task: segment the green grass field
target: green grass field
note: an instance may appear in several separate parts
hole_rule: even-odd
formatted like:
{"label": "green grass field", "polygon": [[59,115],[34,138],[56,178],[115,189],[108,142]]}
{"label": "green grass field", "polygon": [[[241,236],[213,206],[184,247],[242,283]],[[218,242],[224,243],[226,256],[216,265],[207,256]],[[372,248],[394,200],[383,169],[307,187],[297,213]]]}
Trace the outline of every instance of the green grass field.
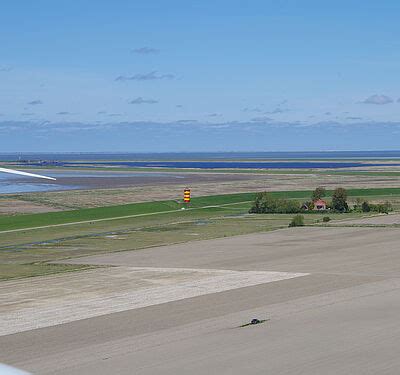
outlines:
{"label": "green grass field", "polygon": [[[66,211],[24,215],[0,216],[0,232],[3,231],[36,227],[85,221],[109,219],[133,215],[145,215],[173,211],[179,211],[183,206],[192,209],[198,209],[210,206],[216,205],[236,204],[242,202],[253,201],[255,193],[237,193],[239,194],[218,195],[193,198],[190,204],[186,206],[176,201],[167,201],[136,203],[114,206],[101,207]],[[350,198],[359,197],[387,197],[400,196],[400,188],[377,188],[375,189],[351,189],[347,190]],[[283,192],[272,192],[271,194],[278,197],[282,197],[290,199],[309,199],[311,191],[285,191]],[[331,196],[332,191],[327,191],[327,197]]]}
{"label": "green grass field", "polygon": [[[60,272],[67,272],[80,269],[61,265],[54,267],[46,261],[61,261],[70,258],[109,252],[137,250],[148,247],[197,240],[253,233],[287,227],[293,215],[251,215],[247,214],[255,193],[245,193],[200,197],[193,199],[188,209],[181,210],[183,204],[175,201],[167,201],[131,204],[107,207],[29,215],[0,216],[0,276],[2,280],[20,277],[27,277]],[[348,191],[350,198],[363,197],[370,199],[395,199],[400,197],[400,189],[355,189]],[[311,191],[288,191],[270,193],[276,196],[302,200],[309,199]],[[305,215],[306,224],[322,223],[323,213],[310,213]],[[328,215],[333,219],[360,217],[357,213]]]}

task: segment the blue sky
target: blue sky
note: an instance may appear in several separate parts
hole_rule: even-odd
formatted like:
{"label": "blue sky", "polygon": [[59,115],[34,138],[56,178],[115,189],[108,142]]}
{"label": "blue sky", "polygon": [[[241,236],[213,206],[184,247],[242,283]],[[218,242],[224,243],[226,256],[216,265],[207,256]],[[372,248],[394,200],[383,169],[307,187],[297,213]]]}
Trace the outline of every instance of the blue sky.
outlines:
{"label": "blue sky", "polygon": [[296,1],[150,1],[81,1],[16,1],[3,4],[0,19],[0,150],[6,151],[225,151],[351,149],[393,149],[400,130],[400,50],[399,31],[400,2],[396,1]]}

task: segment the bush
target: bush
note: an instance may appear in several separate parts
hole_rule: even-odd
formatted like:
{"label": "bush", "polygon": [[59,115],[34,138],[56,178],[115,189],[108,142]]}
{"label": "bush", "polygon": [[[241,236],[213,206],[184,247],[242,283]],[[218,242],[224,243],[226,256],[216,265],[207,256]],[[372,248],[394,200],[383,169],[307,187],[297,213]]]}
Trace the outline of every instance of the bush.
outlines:
{"label": "bush", "polygon": [[325,218],[324,216],[322,220],[324,220],[322,221],[326,223],[330,221],[331,220],[329,216],[325,216]]}
{"label": "bush", "polygon": [[375,212],[388,214],[389,212],[393,210],[392,205],[388,202],[384,202],[386,203],[375,204],[371,204],[371,210]]}
{"label": "bush", "polygon": [[262,214],[269,213],[282,213],[280,214],[289,213],[297,213],[302,211],[300,204],[298,202],[291,200],[277,198],[268,193],[264,192],[265,193],[258,193],[253,204],[253,205],[249,211],[251,213],[258,213]]}
{"label": "bush", "polygon": [[362,213],[363,212],[371,212],[386,213],[386,214],[393,210],[391,203],[389,202],[374,204],[364,201],[361,206]]}
{"label": "bush", "polygon": [[302,215],[296,215],[289,224],[289,227],[293,227],[304,226],[304,216]]}

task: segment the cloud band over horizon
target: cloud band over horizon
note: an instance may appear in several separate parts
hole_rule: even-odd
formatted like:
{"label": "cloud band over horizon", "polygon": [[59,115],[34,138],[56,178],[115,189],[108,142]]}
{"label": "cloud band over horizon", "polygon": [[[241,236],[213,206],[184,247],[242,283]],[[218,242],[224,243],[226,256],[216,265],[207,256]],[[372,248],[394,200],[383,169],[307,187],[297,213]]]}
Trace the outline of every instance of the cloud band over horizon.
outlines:
{"label": "cloud band over horizon", "polygon": [[178,121],[165,123],[159,122],[127,122],[103,123],[10,121],[0,121],[0,135],[3,143],[2,152],[24,151],[29,152],[53,152],[57,151],[72,152],[88,151],[93,152],[111,151],[132,152],[173,152],[196,151],[212,152],[219,151],[324,151],[335,150],[389,150],[398,149],[398,139],[400,135],[400,122],[379,123],[375,122],[358,122],[352,123],[322,122],[311,124],[296,122],[233,122],[209,123]]}

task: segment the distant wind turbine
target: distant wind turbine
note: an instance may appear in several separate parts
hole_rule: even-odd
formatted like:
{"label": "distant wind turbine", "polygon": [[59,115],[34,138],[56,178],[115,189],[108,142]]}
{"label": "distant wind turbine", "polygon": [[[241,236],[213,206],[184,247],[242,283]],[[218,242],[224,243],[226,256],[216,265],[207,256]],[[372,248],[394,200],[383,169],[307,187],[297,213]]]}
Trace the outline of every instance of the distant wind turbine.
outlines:
{"label": "distant wind turbine", "polygon": [[39,178],[51,180],[56,180],[55,178],[41,175],[25,172],[15,170],[4,168],[0,168],[0,172],[15,174],[25,176]]}

